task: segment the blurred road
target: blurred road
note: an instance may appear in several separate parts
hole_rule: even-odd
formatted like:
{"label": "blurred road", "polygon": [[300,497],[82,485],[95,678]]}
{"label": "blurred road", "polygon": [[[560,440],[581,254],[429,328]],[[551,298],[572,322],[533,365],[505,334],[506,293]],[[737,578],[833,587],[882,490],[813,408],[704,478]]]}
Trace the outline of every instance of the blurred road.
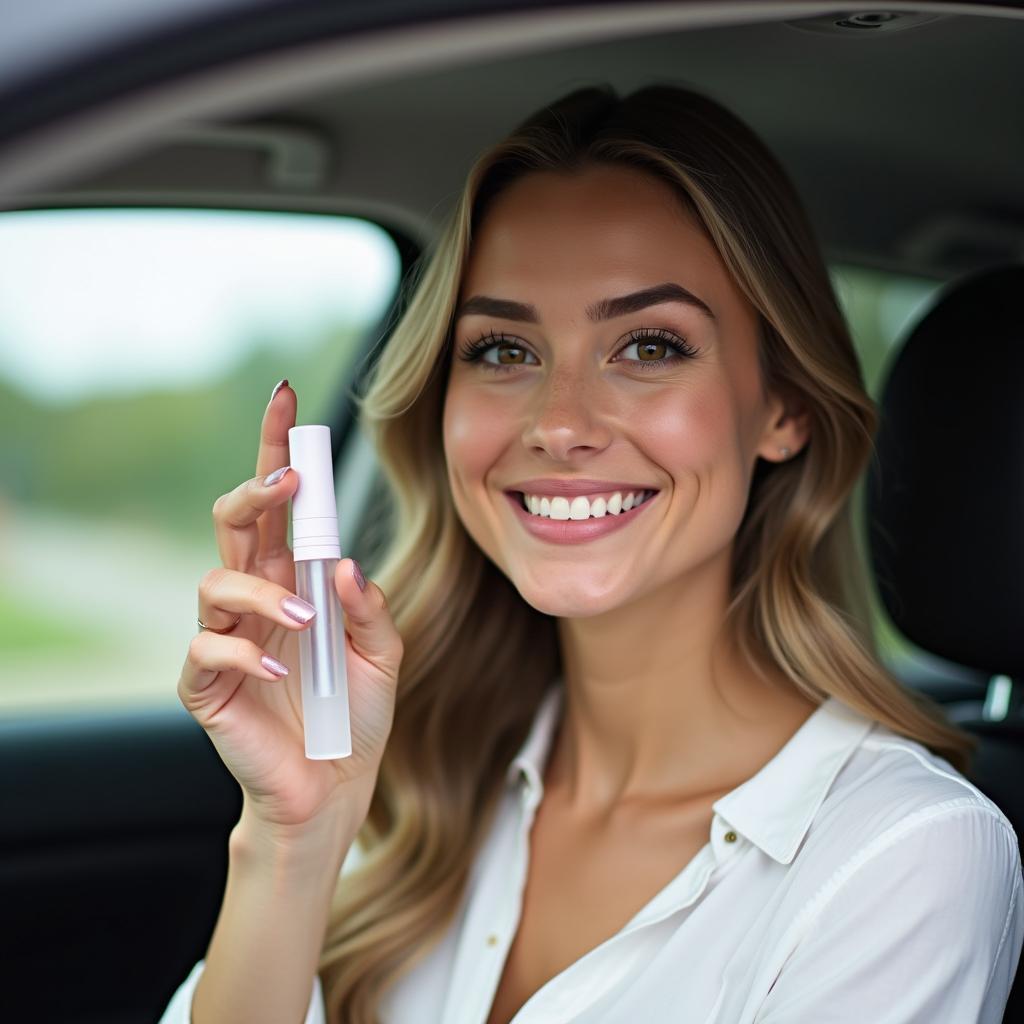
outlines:
{"label": "blurred road", "polygon": [[87,645],[37,644],[34,649],[0,639],[0,713],[44,709],[163,703],[177,704],[176,684],[195,625],[197,583],[205,571],[219,563],[211,527],[209,541],[192,545],[128,524],[100,523],[3,503],[0,507],[0,580],[7,599],[22,602],[38,616],[51,616],[70,628],[96,639]]}

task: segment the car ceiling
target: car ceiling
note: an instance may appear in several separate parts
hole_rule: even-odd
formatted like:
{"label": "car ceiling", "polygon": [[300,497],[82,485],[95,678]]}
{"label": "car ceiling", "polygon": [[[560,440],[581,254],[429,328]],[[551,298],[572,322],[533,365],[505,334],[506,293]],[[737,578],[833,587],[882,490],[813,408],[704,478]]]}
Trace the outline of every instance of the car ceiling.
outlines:
{"label": "car ceiling", "polygon": [[[0,195],[6,208],[55,205],[163,204],[341,212],[374,216],[426,242],[457,196],[473,158],[537,107],[583,85],[607,82],[623,93],[657,80],[706,91],[748,121],[782,159],[802,195],[829,258],[947,278],[997,263],[1024,260],[1023,134],[1020,98],[1024,93],[1024,11],[939,4],[903,6],[891,24],[868,29],[836,24],[851,9],[824,5],[716,3],[564,9],[552,31],[539,31],[546,12],[529,12],[534,27],[498,15],[457,23],[434,23],[428,43],[416,51],[397,29],[372,41],[326,40],[315,50],[283,50],[253,66],[240,63],[172,98],[156,89],[142,96],[116,132],[117,107],[80,148],[65,148],[60,171],[34,177],[45,187],[28,188],[26,167],[0,161]],[[85,138],[85,122],[37,145],[37,167],[50,146]],[[677,25],[666,27],[663,15],[674,9]],[[360,60],[372,73],[353,73]]]}

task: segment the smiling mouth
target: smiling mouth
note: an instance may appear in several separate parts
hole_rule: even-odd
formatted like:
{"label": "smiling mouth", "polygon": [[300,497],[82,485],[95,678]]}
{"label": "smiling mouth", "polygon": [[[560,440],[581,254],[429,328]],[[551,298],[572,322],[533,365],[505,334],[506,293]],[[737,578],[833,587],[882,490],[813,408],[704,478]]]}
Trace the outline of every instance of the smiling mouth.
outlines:
{"label": "smiling mouth", "polygon": [[[571,513],[574,499],[566,498],[553,500],[548,506],[548,514],[544,513],[544,504],[548,503],[548,499],[544,499],[540,512],[534,512],[526,502],[525,491],[512,491],[507,493],[514,498],[525,513],[540,521],[567,522],[582,522],[609,517],[614,518],[624,515],[646,504],[658,494],[659,490],[650,489],[640,492],[640,500],[634,500],[629,509],[622,508],[620,495],[618,501],[609,502],[602,498],[578,508],[576,516]],[[587,514],[581,515],[584,510]]]}

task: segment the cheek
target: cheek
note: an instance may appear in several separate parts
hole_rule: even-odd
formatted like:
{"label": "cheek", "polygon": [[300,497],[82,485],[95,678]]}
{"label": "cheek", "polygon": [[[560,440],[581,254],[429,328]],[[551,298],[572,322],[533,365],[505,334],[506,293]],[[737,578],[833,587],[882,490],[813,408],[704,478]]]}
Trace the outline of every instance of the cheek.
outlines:
{"label": "cheek", "polygon": [[736,452],[737,429],[732,396],[724,389],[703,385],[691,388],[669,389],[656,396],[650,396],[630,417],[631,422],[643,425],[645,447],[656,461],[672,472],[704,474]]}
{"label": "cheek", "polygon": [[681,389],[647,404],[645,412],[638,409],[634,423],[643,423],[645,451],[672,477],[676,508],[689,525],[679,535],[679,542],[697,549],[718,550],[729,543],[740,523],[747,503],[749,482],[745,467],[735,394],[726,386],[716,386],[706,381],[701,386]]}
{"label": "cheek", "polygon": [[449,475],[455,492],[482,479],[508,443],[507,430],[500,415],[496,415],[495,404],[480,392],[474,393],[472,389],[450,388],[445,401],[443,419],[443,440]]}

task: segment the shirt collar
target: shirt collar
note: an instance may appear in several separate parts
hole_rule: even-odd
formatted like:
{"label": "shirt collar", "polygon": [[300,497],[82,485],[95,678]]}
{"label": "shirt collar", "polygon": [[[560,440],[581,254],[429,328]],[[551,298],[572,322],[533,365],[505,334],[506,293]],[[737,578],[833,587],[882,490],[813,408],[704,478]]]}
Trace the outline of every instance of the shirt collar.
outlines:
{"label": "shirt collar", "polygon": [[754,775],[713,804],[713,810],[735,830],[782,865],[791,862],[839,772],[874,726],[874,721],[833,696],[829,696],[815,710],[777,754]]}
{"label": "shirt collar", "polygon": [[536,713],[528,736],[507,769],[506,778],[509,785],[517,783],[524,774],[530,789],[539,793],[543,791],[542,777],[554,730],[558,720],[564,693],[564,686],[559,678],[546,692]]}
{"label": "shirt collar", "polygon": [[[841,768],[873,727],[874,721],[831,695],[822,702],[779,751],[757,773],[713,804],[713,810],[732,828],[779,863],[790,864]],[[539,796],[543,792],[542,775],[564,697],[564,686],[560,679],[545,693],[526,739],[506,771],[506,780],[512,786],[524,775],[530,789]]]}

